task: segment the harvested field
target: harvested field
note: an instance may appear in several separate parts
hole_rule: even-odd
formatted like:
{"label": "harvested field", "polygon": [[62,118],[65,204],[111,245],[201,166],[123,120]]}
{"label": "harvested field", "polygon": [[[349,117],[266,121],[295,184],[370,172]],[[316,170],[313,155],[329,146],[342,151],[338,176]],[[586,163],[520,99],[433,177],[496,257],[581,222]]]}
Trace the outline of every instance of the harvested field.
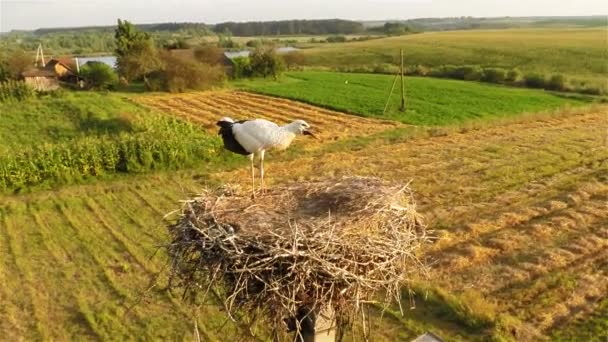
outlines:
{"label": "harvested field", "polygon": [[205,92],[174,95],[161,95],[137,97],[136,101],[147,106],[164,112],[171,113],[201,125],[207,130],[216,131],[218,119],[225,116],[231,117],[235,120],[253,118],[264,118],[280,124],[288,123],[296,119],[303,119],[320,131],[320,137],[325,142],[347,137],[367,135],[404,125],[390,121],[375,120],[353,116],[309,105],[294,101],[238,91],[220,91],[216,92]]}
{"label": "harvested field", "polygon": [[[455,133],[428,139],[418,139],[398,144],[373,144],[361,150],[325,154],[322,158],[314,157],[268,164],[268,181],[281,182],[292,178],[305,179],[322,175],[338,176],[356,171],[358,175],[372,175],[395,180],[412,179],[421,212],[431,220],[430,226],[443,238],[428,251],[427,256],[436,263],[432,271],[433,284],[456,296],[475,297],[469,305],[477,305],[480,312],[488,311],[492,318],[503,312],[521,321],[516,329],[517,338],[524,339],[550,334],[574,319],[583,319],[598,310],[608,291],[608,277],[606,263],[608,244],[608,154],[605,128],[608,108],[600,107],[593,110],[565,116],[524,121],[465,133]],[[247,182],[247,169],[218,175],[222,179],[235,182]]]}
{"label": "harvested field", "polygon": [[[415,310],[406,310],[405,317],[388,312],[382,321],[374,320],[374,341],[408,341],[427,329],[451,341],[486,340],[497,331],[508,340],[533,341],[535,336],[561,336],[570,341],[587,341],[606,333],[608,223],[608,157],[606,129],[608,106],[585,109],[555,117],[528,118],[524,121],[391,143],[378,139],[363,145],[322,145],[315,151],[293,160],[292,156],[276,156],[267,160],[268,184],[327,176],[360,175],[411,183],[420,212],[441,238],[425,255],[434,262],[430,286],[451,296],[432,300],[423,293],[417,298]],[[140,297],[163,264],[163,258],[151,258],[160,243],[168,239],[161,217],[180,206],[179,201],[198,193],[208,180],[195,170],[134,177],[102,184],[66,187],[61,190],[0,197],[0,329],[7,340],[109,340],[124,339],[177,340],[192,339],[193,319],[197,317],[202,341],[236,340],[234,324],[226,322],[225,313],[213,305],[203,306],[198,315],[180,302],[181,293],[170,294],[157,286]],[[250,185],[247,167],[235,171],[213,174],[214,181]]]}

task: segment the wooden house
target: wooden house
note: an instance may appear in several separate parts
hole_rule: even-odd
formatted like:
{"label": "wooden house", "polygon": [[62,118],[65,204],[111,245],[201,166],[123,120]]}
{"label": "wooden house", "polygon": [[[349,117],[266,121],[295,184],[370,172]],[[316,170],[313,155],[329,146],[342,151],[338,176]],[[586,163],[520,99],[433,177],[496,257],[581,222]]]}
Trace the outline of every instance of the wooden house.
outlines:
{"label": "wooden house", "polygon": [[33,88],[38,91],[50,91],[55,90],[59,88],[59,79],[57,75],[54,71],[45,69],[32,69],[22,73],[22,77],[24,78],[24,82]]}
{"label": "wooden house", "polygon": [[74,59],[67,57],[69,58],[53,58],[46,64],[45,69],[52,71],[57,75],[60,79],[67,78],[77,75],[76,66]]}

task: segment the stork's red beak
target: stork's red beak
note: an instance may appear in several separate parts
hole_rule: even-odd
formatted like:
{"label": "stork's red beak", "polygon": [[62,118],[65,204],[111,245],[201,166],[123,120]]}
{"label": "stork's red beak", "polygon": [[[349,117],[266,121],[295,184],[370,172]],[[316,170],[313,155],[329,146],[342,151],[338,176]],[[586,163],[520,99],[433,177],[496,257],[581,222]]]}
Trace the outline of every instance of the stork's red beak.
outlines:
{"label": "stork's red beak", "polygon": [[310,130],[305,130],[303,131],[302,132],[303,135],[307,135],[312,137],[318,140],[319,140],[321,139]]}

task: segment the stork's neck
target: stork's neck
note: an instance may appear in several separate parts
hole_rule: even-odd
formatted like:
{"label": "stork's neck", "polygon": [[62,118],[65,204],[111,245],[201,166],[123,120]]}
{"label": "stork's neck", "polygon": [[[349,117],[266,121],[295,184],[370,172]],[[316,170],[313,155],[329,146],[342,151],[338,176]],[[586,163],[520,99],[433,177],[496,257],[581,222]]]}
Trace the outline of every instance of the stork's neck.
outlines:
{"label": "stork's neck", "polygon": [[271,148],[277,150],[283,150],[287,148],[292,143],[296,136],[299,129],[297,125],[289,124],[278,128],[272,133],[272,137],[270,142],[267,146],[267,148]]}
{"label": "stork's neck", "polygon": [[296,135],[299,133],[300,133],[300,124],[297,122],[292,122],[292,123],[282,126],[279,129],[293,134]]}

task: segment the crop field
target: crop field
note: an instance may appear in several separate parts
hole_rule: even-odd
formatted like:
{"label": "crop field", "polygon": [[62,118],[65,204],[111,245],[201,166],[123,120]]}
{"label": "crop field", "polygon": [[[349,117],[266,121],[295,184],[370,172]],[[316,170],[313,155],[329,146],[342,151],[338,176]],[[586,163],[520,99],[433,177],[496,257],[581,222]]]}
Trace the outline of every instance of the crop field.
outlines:
{"label": "crop field", "polygon": [[378,65],[385,63],[398,65],[399,49],[404,48],[405,61],[407,65],[423,65],[428,67],[444,65],[476,65],[484,67],[519,68],[523,73],[562,74],[569,78],[587,82],[604,87],[608,71],[605,61],[608,56],[605,48],[606,38],[606,25],[602,28],[569,28],[486,30],[431,32],[359,42],[354,42],[335,44],[320,44],[312,48],[301,50],[306,58],[306,64],[312,66],[336,68]]}
{"label": "crop field", "polygon": [[170,113],[186,119],[215,133],[217,129],[216,123],[220,117],[228,116],[236,120],[254,118],[264,118],[284,125],[296,119],[303,119],[320,132],[319,136],[325,141],[330,141],[350,137],[373,134],[387,129],[402,126],[397,123],[390,121],[371,120],[366,118],[356,117],[290,100],[271,97],[238,91],[222,91],[220,92],[208,92],[174,95],[143,96],[134,98],[140,103],[160,111]]}
{"label": "crop field", "polygon": [[383,75],[323,72],[290,72],[279,82],[265,82],[261,80],[235,82],[234,86],[269,95],[284,97],[346,112],[381,119],[389,119],[415,125],[435,125],[458,124],[469,121],[485,121],[512,117],[531,112],[548,111],[568,106],[576,106],[588,103],[590,98],[582,96],[569,97],[540,90],[515,88],[474,82],[415,77],[407,77],[405,82],[407,107],[405,114],[399,110],[400,104],[399,86],[397,85],[385,114],[383,112],[395,76]]}
{"label": "crop field", "polygon": [[[268,173],[275,183],[325,175],[347,175],[353,173],[403,181],[412,180],[419,206],[440,239],[426,254],[434,263],[431,277],[433,286],[455,297],[454,312],[428,304],[419,297],[420,311],[414,310],[398,320],[404,326],[379,329],[394,337],[405,327],[427,327],[443,336],[457,339],[496,333],[504,329],[511,332],[502,335],[519,340],[530,340],[545,336],[561,337],[567,340],[588,340],[608,333],[605,321],[608,281],[607,267],[608,235],[606,211],[608,198],[608,152],[605,148],[605,120],[608,108],[601,107],[576,114],[530,120],[480,130],[390,144],[379,141],[356,151],[342,151],[271,164]],[[247,169],[216,175],[224,181],[246,182]]]}
{"label": "crop field", "polygon": [[[606,334],[608,231],[605,213],[608,196],[608,153],[605,148],[605,119],[608,108],[597,106],[470,129],[421,138],[385,140],[381,135],[366,140],[353,134],[342,139],[345,144],[326,144],[298,156],[269,154],[267,178],[270,184],[309,178],[347,174],[372,175],[405,182],[412,180],[419,208],[441,239],[428,248],[424,257],[433,262],[430,282],[415,286],[416,309],[406,311],[404,318],[390,310],[381,321],[374,316],[375,341],[405,341],[429,329],[450,340],[471,340],[498,336],[514,340],[530,340],[542,335],[569,340],[586,340]],[[205,170],[162,172],[92,185],[68,186],[58,190],[0,197],[0,303],[0,329],[8,340],[128,339],[137,336],[143,339],[191,339],[195,319],[204,340],[217,341],[236,338],[235,328],[216,305],[207,305],[196,310],[181,303],[180,294],[163,291],[164,276],[156,287],[149,287],[165,263],[163,252],[155,253],[166,240],[163,216],[179,207],[179,201],[199,191],[206,184],[234,183],[247,185],[248,171],[244,168],[207,175]],[[168,97],[145,97],[140,100],[153,106],[167,106]],[[266,97],[237,93],[251,103],[264,103]],[[190,108],[216,108],[216,104],[205,106],[205,99]],[[280,101],[271,106],[289,105],[298,108],[313,108]],[[232,108],[228,114],[238,117],[250,115]],[[353,122],[372,125],[373,120],[353,118]],[[193,115],[205,111],[196,109],[176,115]],[[202,116],[201,122],[211,126],[211,118]],[[389,131],[399,129],[387,124]]]}
{"label": "crop field", "polygon": [[118,95],[94,93],[69,93],[63,95],[33,99],[14,104],[0,103],[0,192],[31,190],[35,188],[45,188],[103,178],[110,178],[119,173],[140,173],[154,170],[183,168],[216,158],[221,148],[219,139],[206,133],[183,121],[142,107]]}

